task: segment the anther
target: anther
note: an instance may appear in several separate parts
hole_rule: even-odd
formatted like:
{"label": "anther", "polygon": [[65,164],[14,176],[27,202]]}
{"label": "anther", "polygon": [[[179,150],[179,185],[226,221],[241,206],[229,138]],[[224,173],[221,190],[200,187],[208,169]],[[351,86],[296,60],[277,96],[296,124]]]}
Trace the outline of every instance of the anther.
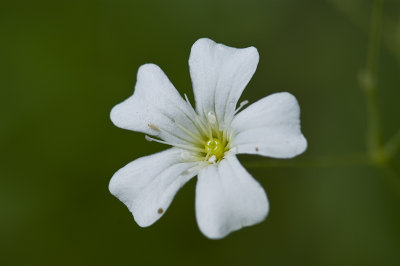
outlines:
{"label": "anther", "polygon": [[215,124],[217,120],[216,121],[216,117],[214,113],[210,111],[209,113],[208,111],[207,118],[208,116],[208,121],[213,125]]}
{"label": "anther", "polygon": [[208,162],[215,164],[216,160],[216,156],[214,155],[212,155],[208,160]]}
{"label": "anther", "polygon": [[181,175],[188,175],[190,172],[190,170],[186,170],[182,172]]}
{"label": "anther", "polygon": [[244,105],[248,104],[249,101],[247,100],[243,101],[242,101],[239,106],[239,107],[243,107]]}
{"label": "anther", "polygon": [[160,129],[156,126],[150,123],[150,124],[147,125],[152,129],[156,131],[160,131]]}
{"label": "anther", "polygon": [[235,114],[241,110],[246,104],[248,104],[249,101],[247,100],[243,101],[239,104],[239,107],[235,110]]}
{"label": "anther", "polygon": [[182,151],[180,155],[180,157],[182,160],[186,160],[190,158],[190,153],[186,151]]}
{"label": "anther", "polygon": [[187,103],[191,106],[191,104],[186,93],[185,92],[184,96]]}

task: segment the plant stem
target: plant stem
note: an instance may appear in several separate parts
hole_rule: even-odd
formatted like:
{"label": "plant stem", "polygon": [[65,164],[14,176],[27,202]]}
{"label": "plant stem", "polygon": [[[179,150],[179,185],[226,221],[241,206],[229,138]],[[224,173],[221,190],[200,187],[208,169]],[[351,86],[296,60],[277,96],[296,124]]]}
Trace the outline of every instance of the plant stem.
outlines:
{"label": "plant stem", "polygon": [[397,153],[400,148],[400,130],[384,147],[382,139],[382,129],[379,109],[377,89],[377,79],[381,29],[381,21],[383,0],[375,0],[373,4],[370,33],[366,63],[366,68],[361,71],[359,78],[360,85],[365,95],[367,112],[367,136],[366,141],[367,153],[361,154],[323,157],[319,158],[294,160],[289,161],[272,159],[253,161],[244,163],[245,167],[256,168],[281,167],[298,167],[302,168],[315,167],[323,167],[342,166],[360,164],[372,164],[386,171],[392,176],[400,177],[400,172],[396,165],[393,164],[392,160],[393,156]]}
{"label": "plant stem", "polygon": [[382,140],[382,130],[379,111],[377,88],[377,78],[379,55],[380,41],[381,21],[383,0],[375,0],[372,13],[370,39],[369,41],[367,57],[366,68],[361,75],[360,83],[366,97],[368,125],[367,136],[367,149],[372,163],[378,167],[385,170],[392,177],[400,178],[400,172],[396,165],[393,162],[393,158],[400,144],[400,138],[399,133],[396,135],[384,146]]}
{"label": "plant stem", "polygon": [[390,159],[394,157],[400,149],[400,130],[398,130],[398,132],[389,140],[385,146],[385,151],[387,155]]}
{"label": "plant stem", "polygon": [[360,85],[364,92],[366,99],[368,125],[367,134],[367,149],[373,162],[379,164],[385,160],[383,152],[381,125],[378,102],[377,87],[377,78],[379,55],[380,40],[381,20],[382,6],[383,0],[374,0],[371,23],[371,28],[367,54],[366,67],[361,73],[360,78]]}

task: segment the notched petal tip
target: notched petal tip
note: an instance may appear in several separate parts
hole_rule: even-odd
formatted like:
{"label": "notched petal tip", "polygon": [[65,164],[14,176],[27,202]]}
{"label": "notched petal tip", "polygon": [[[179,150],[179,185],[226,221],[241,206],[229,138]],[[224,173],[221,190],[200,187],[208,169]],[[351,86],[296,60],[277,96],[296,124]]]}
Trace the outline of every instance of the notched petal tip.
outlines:
{"label": "notched petal tip", "polygon": [[283,100],[287,105],[291,106],[293,112],[297,113],[298,123],[298,128],[299,134],[297,138],[296,145],[293,152],[292,156],[287,157],[288,159],[293,158],[301,154],[307,150],[308,144],[307,140],[301,131],[300,114],[301,112],[299,103],[296,97],[292,94],[288,92],[281,92],[276,94],[280,95]]}
{"label": "notched petal tip", "polygon": [[235,228],[229,229],[230,230],[222,229],[217,229],[214,231],[208,230],[204,230],[203,227],[199,227],[199,229],[204,236],[211,240],[219,240],[229,236],[229,235],[238,231],[244,228],[252,226],[255,226],[264,222],[269,214],[269,203],[267,199],[266,204],[266,209],[263,215],[259,217],[259,219],[251,223],[245,224],[243,224]]}
{"label": "notched petal tip", "polygon": [[250,46],[245,48],[239,48],[231,47],[221,43],[218,43],[209,38],[205,37],[199,39],[192,45],[192,49],[194,48],[211,46],[212,45],[217,45],[221,47],[221,48],[225,47],[226,48],[242,50],[249,50],[249,52],[254,53],[258,55],[258,51],[254,46]]}
{"label": "notched petal tip", "polygon": [[238,48],[232,47],[217,43],[207,38],[203,38],[196,41],[192,46],[189,59],[189,66],[196,103],[196,110],[201,114],[207,114],[210,110],[214,110],[220,124],[230,123],[235,111],[237,102],[248,83],[255,72],[259,61],[259,55],[256,47]]}
{"label": "notched petal tip", "polygon": [[293,158],[301,154],[307,150],[308,144],[307,140],[301,131],[300,114],[301,112],[299,103],[297,99],[294,95],[289,92],[279,92],[272,95],[278,95],[283,103],[284,101],[286,105],[291,106],[292,110],[291,111],[297,114],[298,122],[299,123],[298,127],[299,133],[293,153],[291,156],[287,157],[288,159]]}
{"label": "notched petal tip", "polygon": [[121,201],[128,209],[131,213],[132,216],[134,220],[139,226],[143,228],[151,226],[156,220],[152,221],[147,219],[142,219],[134,214],[134,210],[132,209],[132,205],[130,200],[128,198],[124,197],[125,192],[124,191],[125,184],[123,180],[120,180],[121,175],[120,174],[122,168],[116,172],[111,179],[109,183],[108,188],[111,194]]}
{"label": "notched petal tip", "polygon": [[232,126],[237,133],[232,145],[238,147],[238,153],[256,154],[269,157],[285,159],[292,158],[304,152],[307,147],[307,141],[301,132],[300,113],[300,106],[295,96],[287,92],[279,92],[265,97],[249,106],[235,116]]}
{"label": "notched petal tip", "polygon": [[195,48],[203,46],[210,46],[215,44],[217,43],[212,40],[208,38],[204,37],[199,39],[192,45],[191,49],[193,50]]}
{"label": "notched petal tip", "polygon": [[200,172],[196,188],[196,216],[200,231],[207,237],[211,239],[221,239],[233,232],[245,227],[254,225],[263,222],[268,215],[269,207],[268,199],[264,190],[260,184],[255,180],[249,174],[238,161],[234,155],[222,161],[218,166],[209,166]]}
{"label": "notched petal tip", "polygon": [[[127,193],[126,188],[127,184],[123,177],[124,177],[123,168],[119,169],[112,177],[109,183],[108,188],[111,194],[121,201],[128,209],[131,213],[135,222],[141,227],[143,228],[151,226],[153,224],[164,214],[166,207],[160,207],[154,210],[154,213],[157,213],[158,218],[154,219],[149,219],[148,215],[142,215],[138,213],[133,209],[131,196]],[[149,208],[153,208],[150,205]]]}
{"label": "notched petal tip", "polygon": [[236,51],[242,53],[242,56],[247,57],[248,62],[249,61],[256,61],[256,65],[258,64],[259,58],[259,53],[257,49],[253,46],[243,48],[239,48],[231,47],[221,43],[218,43],[208,38],[200,38],[192,45],[191,50],[189,61],[189,62],[194,59],[198,59],[195,57],[197,53],[205,53],[210,49],[217,48],[217,50],[214,50],[215,52],[219,49],[228,51]]}
{"label": "notched petal tip", "polygon": [[162,152],[139,158],[129,163],[117,171],[110,180],[109,187],[109,191],[123,203],[128,207],[138,225],[142,227],[148,227],[162,217],[168,208],[177,192],[187,182],[196,174],[191,172],[184,176],[180,174],[186,171],[193,167],[195,163],[182,163],[180,157],[180,149],[172,148]]}

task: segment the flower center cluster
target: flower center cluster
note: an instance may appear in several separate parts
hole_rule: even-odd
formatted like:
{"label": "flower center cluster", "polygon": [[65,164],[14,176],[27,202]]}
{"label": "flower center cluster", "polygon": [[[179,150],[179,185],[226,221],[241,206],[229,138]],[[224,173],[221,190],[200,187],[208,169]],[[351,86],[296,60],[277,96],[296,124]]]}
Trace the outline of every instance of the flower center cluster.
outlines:
{"label": "flower center cluster", "polygon": [[212,138],[208,140],[205,145],[205,151],[210,157],[215,156],[218,161],[222,159],[224,155],[225,149],[224,145],[223,144],[219,139],[215,138]]}
{"label": "flower center cluster", "polygon": [[[230,149],[230,144],[231,136],[227,130],[221,130],[216,117],[213,112],[209,112],[205,118],[203,118],[195,114],[197,116],[191,121],[195,121],[196,130],[192,132],[175,121],[176,126],[182,130],[186,134],[189,139],[183,143],[172,143],[146,136],[146,139],[150,141],[155,141],[173,146],[182,149],[182,161],[187,162],[196,162],[208,164],[217,163],[222,160]],[[149,123],[150,128],[155,131],[162,132],[163,129]]]}
{"label": "flower center cluster", "polygon": [[[175,132],[167,131],[153,124],[148,124],[149,127],[158,135],[163,139],[163,136],[158,134],[167,134],[179,138],[179,142],[174,142],[152,138],[146,135],[146,139],[150,141],[155,141],[180,148],[182,151],[181,156],[182,162],[198,162],[200,167],[210,164],[218,163],[227,156],[228,153],[235,152],[231,147],[230,143],[231,143],[233,136],[227,125],[221,125],[220,122],[213,111],[210,111],[203,116],[199,115],[191,106],[185,94],[187,103],[191,108],[191,114],[187,116],[193,125],[195,127],[189,128],[184,126],[175,120],[171,120],[181,132],[183,135],[178,136],[173,133]],[[235,113],[242,108],[242,106],[248,102],[244,101],[235,112]]]}
{"label": "flower center cluster", "polygon": [[230,138],[231,138],[226,130],[220,130],[218,122],[214,114],[210,112],[204,120],[199,115],[196,120],[196,131],[192,132],[186,129],[179,124],[176,125],[193,138],[186,145],[178,144],[172,145],[183,149],[182,156],[182,160],[187,162],[194,161],[207,164],[217,163],[223,159],[226,154],[230,149]]}
{"label": "flower center cluster", "polygon": [[186,158],[191,158],[195,160],[207,163],[217,163],[223,159],[226,154],[230,149],[230,137],[227,130],[221,130],[217,118],[213,112],[209,112],[206,117],[202,119],[199,115],[197,121],[197,126],[199,131],[195,133],[193,137],[196,141],[195,147],[199,152],[190,152],[190,156]]}

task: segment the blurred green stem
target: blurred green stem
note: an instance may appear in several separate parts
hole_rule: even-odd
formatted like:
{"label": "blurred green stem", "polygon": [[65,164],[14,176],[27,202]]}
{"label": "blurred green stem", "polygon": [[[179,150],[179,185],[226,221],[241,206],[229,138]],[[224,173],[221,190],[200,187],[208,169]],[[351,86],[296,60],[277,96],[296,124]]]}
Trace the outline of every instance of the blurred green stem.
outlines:
{"label": "blurred green stem", "polygon": [[399,171],[393,161],[393,157],[399,148],[400,142],[400,133],[397,133],[385,146],[382,141],[382,128],[380,119],[377,89],[377,77],[379,57],[381,22],[383,0],[375,0],[374,2],[372,14],[370,37],[367,55],[366,69],[361,73],[360,80],[360,84],[364,92],[366,99],[368,124],[367,135],[367,150],[372,164],[373,164],[382,169],[386,169],[394,177],[400,177]]}
{"label": "blurred green stem", "polygon": [[367,58],[366,63],[366,68],[362,70],[359,76],[360,85],[365,95],[367,111],[367,123],[368,121],[366,142],[367,152],[362,154],[322,157],[314,159],[304,159],[287,161],[271,159],[249,162],[245,162],[244,165],[251,168],[288,167],[323,167],[340,166],[360,164],[372,164],[388,172],[393,176],[400,176],[399,170],[392,161],[393,156],[397,153],[400,148],[400,131],[385,145],[383,145],[382,136],[382,130],[380,118],[377,89],[377,79],[379,56],[382,8],[383,0],[375,0],[373,5],[371,21],[370,36],[368,44]]}
{"label": "blurred green stem", "polygon": [[381,134],[382,136],[379,111],[377,89],[377,77],[379,56],[379,52],[381,21],[382,6],[383,0],[375,0],[374,2],[372,14],[370,37],[368,46],[366,68],[362,70],[359,77],[360,85],[364,92],[366,99],[368,128],[367,129],[367,150],[373,163],[380,165],[386,160],[383,148]]}
{"label": "blurred green stem", "polygon": [[[360,10],[357,6],[357,3],[355,1],[351,2],[352,1],[334,0],[328,0],[329,3],[339,12],[347,18],[349,22],[350,22],[359,29],[363,31],[368,32],[369,28],[367,28],[363,22],[363,17],[359,15]],[[386,48],[386,50],[392,54],[400,65],[400,59],[399,42],[399,38],[394,38],[394,40],[390,38],[382,38],[382,43]],[[385,29],[389,36],[397,36],[400,30],[400,25],[398,22],[391,25],[385,25]]]}
{"label": "blurred green stem", "polygon": [[393,158],[398,152],[400,149],[400,130],[398,130],[398,132],[389,140],[385,146],[385,151],[387,155],[389,158]]}

